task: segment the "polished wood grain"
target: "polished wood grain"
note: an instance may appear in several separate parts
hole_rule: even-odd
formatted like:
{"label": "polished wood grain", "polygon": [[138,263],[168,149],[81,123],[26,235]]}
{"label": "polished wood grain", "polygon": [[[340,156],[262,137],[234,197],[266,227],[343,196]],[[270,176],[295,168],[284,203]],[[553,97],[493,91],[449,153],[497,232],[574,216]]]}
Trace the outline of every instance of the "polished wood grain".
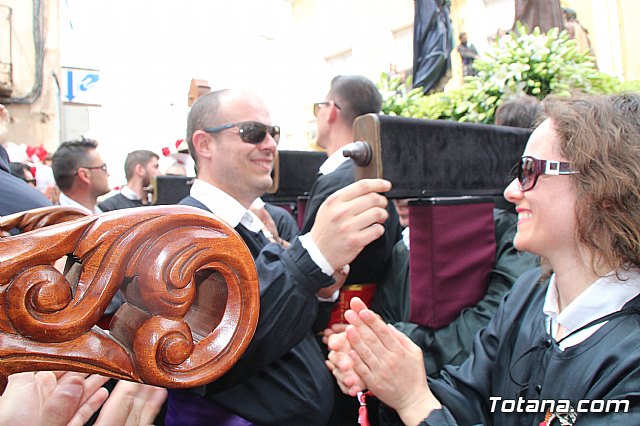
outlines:
{"label": "polished wood grain", "polygon": [[[2,227],[18,227],[27,232],[0,239],[0,373],[6,375],[23,371],[48,370],[70,370],[94,373],[166,387],[192,387],[214,381],[228,370],[244,352],[254,333],[259,313],[259,290],[256,270],[249,250],[235,231],[210,213],[187,206],[159,206],[123,210],[62,221],[63,213],[45,220],[39,212],[29,211],[20,219],[4,217]],[[111,299],[121,287],[127,301],[116,313],[107,331],[96,326]],[[66,256],[66,266],[63,274],[51,265]]]}
{"label": "polished wood grain", "polygon": [[0,217],[0,236],[9,236],[9,232],[13,229],[17,229],[22,232],[26,232],[37,229],[87,216],[89,214],[80,208],[69,206],[57,206],[43,207]]}

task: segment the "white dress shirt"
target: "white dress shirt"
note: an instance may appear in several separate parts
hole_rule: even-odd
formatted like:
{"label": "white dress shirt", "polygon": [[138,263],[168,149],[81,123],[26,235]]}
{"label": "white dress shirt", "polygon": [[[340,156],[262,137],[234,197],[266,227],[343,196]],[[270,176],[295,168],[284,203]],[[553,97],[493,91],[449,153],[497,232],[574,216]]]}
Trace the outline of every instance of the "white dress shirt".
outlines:
{"label": "white dress shirt", "polygon": [[607,322],[606,321],[595,325],[571,335],[569,334],[592,321],[620,310],[628,302],[640,293],[640,269],[633,269],[619,273],[621,277],[628,278],[624,281],[618,280],[613,272],[595,281],[559,313],[558,294],[554,273],[552,276],[547,291],[543,308],[546,318],[546,324],[552,335],[555,340],[557,334],[558,325],[562,325],[565,331],[565,336],[569,336],[561,342],[560,349],[564,349],[582,342],[588,338]]}
{"label": "white dress shirt", "polygon": [[[202,180],[196,179],[193,184],[190,191],[191,196],[201,202],[213,213],[230,226],[235,228],[239,224],[241,224],[251,231],[256,233],[263,231],[264,225],[258,217],[252,212],[240,204],[237,200],[218,188]],[[322,271],[329,276],[333,276],[334,270],[319,249],[309,234],[306,234],[298,237],[303,247],[308,251],[311,258]]]}
{"label": "white dress shirt", "polygon": [[101,209],[96,204],[93,211],[92,211],[86,207],[65,195],[62,191],[59,197],[59,205],[64,206],[68,206],[77,207],[83,210],[89,214],[98,214],[103,213]]}
{"label": "white dress shirt", "polygon": [[319,168],[319,173],[323,175],[329,174],[336,170],[339,166],[349,159],[349,157],[345,157],[342,153],[343,149],[349,145],[345,145],[345,147],[340,148],[327,158]]}

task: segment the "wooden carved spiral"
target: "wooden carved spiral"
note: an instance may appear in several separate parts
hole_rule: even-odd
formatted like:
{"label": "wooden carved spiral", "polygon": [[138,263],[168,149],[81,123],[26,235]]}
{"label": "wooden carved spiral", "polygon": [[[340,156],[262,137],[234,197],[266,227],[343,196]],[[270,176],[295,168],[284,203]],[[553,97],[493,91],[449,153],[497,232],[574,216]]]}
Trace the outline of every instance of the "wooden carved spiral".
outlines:
{"label": "wooden carved spiral", "polygon": [[[0,239],[0,373],[7,374],[22,371],[63,369],[90,372],[167,387],[190,387],[210,382],[218,378],[234,364],[246,348],[255,330],[259,309],[258,279],[250,252],[235,231],[207,212],[186,206],[163,206],[122,210],[82,218]],[[115,314],[107,333],[96,326],[110,301],[120,288],[127,300]],[[64,275],[50,265],[67,255],[67,267]]]}

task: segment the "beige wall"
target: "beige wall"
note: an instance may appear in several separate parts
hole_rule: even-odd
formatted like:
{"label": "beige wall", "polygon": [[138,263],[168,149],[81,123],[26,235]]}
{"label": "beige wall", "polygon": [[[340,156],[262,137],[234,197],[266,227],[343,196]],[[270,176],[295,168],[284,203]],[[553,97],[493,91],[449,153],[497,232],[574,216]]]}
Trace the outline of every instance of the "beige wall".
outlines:
{"label": "beige wall", "polygon": [[[391,64],[395,64],[400,71],[412,66],[412,31],[414,7],[414,0],[295,0],[293,4],[294,32],[293,30],[291,51],[299,56],[298,67],[292,75],[293,91],[297,94],[294,100],[298,126],[294,140],[312,144],[315,133],[315,120],[312,113],[312,103],[323,100],[329,88],[331,78],[338,74],[361,74],[377,82],[382,72],[389,71]],[[332,64],[331,60],[341,56],[347,59]],[[307,146],[298,146],[301,150]]]}
{"label": "beige wall", "polygon": [[11,52],[13,92],[11,96],[18,101],[8,102],[0,97],[0,103],[6,104],[12,117],[12,124],[9,131],[8,140],[18,143],[37,145],[43,144],[51,153],[59,144],[59,112],[58,91],[53,74],[59,75],[59,21],[58,0],[41,1],[43,17],[42,24],[43,38],[45,42],[41,92],[39,96],[33,97],[33,101],[28,103],[20,103],[19,99],[27,97],[37,89],[33,32],[33,2],[24,0],[1,0],[0,4],[7,5],[12,9],[11,30]]}

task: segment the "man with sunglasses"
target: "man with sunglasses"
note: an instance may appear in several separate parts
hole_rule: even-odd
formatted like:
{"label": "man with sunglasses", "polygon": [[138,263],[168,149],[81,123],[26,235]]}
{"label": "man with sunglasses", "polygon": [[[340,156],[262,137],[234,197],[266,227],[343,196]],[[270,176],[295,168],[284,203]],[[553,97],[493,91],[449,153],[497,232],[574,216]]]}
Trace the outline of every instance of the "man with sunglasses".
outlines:
{"label": "man with sunglasses", "polygon": [[[357,117],[369,113],[380,113],[382,98],[374,83],[365,77],[357,75],[339,75],[332,79],[330,89],[324,101],[314,104],[314,111],[317,121],[317,145],[326,150],[328,158],[320,167],[318,176],[311,189],[301,232],[306,233],[314,226],[319,208],[330,195],[355,181],[355,164],[342,154],[343,148],[354,141],[353,123]],[[350,271],[345,284],[358,286],[362,284],[375,283],[380,276],[390,257],[393,245],[400,239],[400,229],[397,213],[390,203],[387,207],[389,218],[385,223],[385,234],[367,246],[350,265]]]}
{"label": "man with sunglasses", "polygon": [[329,199],[319,211],[315,225],[309,233],[293,239],[288,248],[269,242],[262,232],[263,224],[249,209],[253,201],[272,185],[271,174],[280,133],[279,127],[272,125],[268,110],[257,95],[236,90],[222,90],[202,95],[193,105],[188,117],[187,142],[197,168],[197,176],[190,193],[181,203],[211,211],[237,231],[246,243],[255,260],[260,286],[260,317],[254,337],[247,350],[235,366],[216,382],[189,391],[170,391],[165,424],[185,426],[203,424],[230,425],[327,425],[334,401],[333,381],[324,365],[324,356],[311,330],[318,308],[317,292],[334,284],[333,273],[351,261],[363,247],[383,233],[382,223],[386,218],[386,198],[376,193],[387,191],[391,184],[382,180],[365,180],[346,188]]}
{"label": "man with sunglasses", "polygon": [[62,143],[55,152],[52,159],[52,166],[54,178],[61,192],[59,200],[60,205],[65,205],[79,207],[91,214],[103,213],[97,205],[97,199],[110,191],[107,167],[97,149],[98,143],[94,140],[82,137],[78,140],[68,141]]}
{"label": "man with sunglasses", "polygon": [[[314,103],[314,112],[317,122],[317,145],[326,150],[328,158],[319,168],[319,175],[311,189],[305,215],[302,233],[307,232],[314,226],[320,206],[330,195],[354,182],[355,178],[355,167],[353,162],[342,155],[343,148],[354,141],[353,124],[357,117],[369,113],[380,113],[382,98],[375,84],[364,76],[356,75],[338,75],[331,80],[330,89],[323,102]],[[371,243],[350,263],[350,270],[340,294],[337,303],[323,303],[314,329],[321,331],[330,324],[343,322],[342,313],[347,309],[350,298],[356,296],[369,300],[391,257],[392,250],[395,244],[401,237],[401,230],[397,214],[391,203],[387,207],[389,218],[385,223],[385,234]],[[331,424],[357,424],[357,400],[347,399],[339,392]]]}
{"label": "man with sunglasses", "polygon": [[[333,78],[325,101],[314,104],[314,112],[317,122],[317,145],[326,150],[328,158],[319,168],[319,175],[311,189],[302,232],[306,232],[313,227],[319,207],[331,194],[355,181],[355,164],[342,154],[343,148],[354,141],[353,123],[357,117],[369,113],[380,113],[382,98],[375,84],[365,77],[357,75],[340,75]],[[350,265],[350,270],[343,293],[349,295],[353,288],[365,291],[374,286],[363,286],[362,284],[376,284],[390,258],[392,247],[400,238],[400,227],[396,211],[390,203],[388,207],[389,218],[385,223],[385,235],[367,246]],[[321,329],[327,325],[326,309],[325,318],[319,318],[317,326]],[[348,300],[343,297],[343,302],[348,304]],[[362,293],[357,295],[363,297]]]}

